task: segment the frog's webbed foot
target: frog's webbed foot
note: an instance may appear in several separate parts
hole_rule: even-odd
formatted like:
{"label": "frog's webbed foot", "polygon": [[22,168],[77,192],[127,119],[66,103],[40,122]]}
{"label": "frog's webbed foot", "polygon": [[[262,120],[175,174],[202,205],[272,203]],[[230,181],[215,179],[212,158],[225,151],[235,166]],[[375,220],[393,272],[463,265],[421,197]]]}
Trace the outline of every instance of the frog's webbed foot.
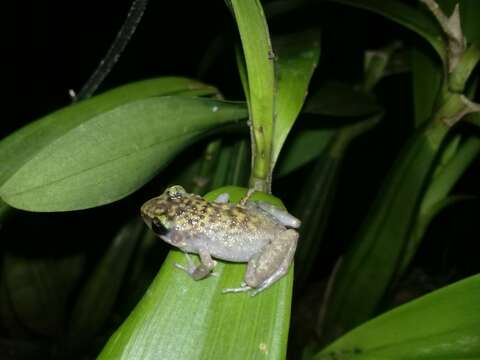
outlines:
{"label": "frog's webbed foot", "polygon": [[279,237],[266,246],[263,252],[255,256],[249,261],[245,275],[245,283],[255,290],[250,293],[253,296],[274,284],[274,283],[287,274],[294,257],[298,239],[298,234],[294,229],[289,229],[281,233]]}
{"label": "frog's webbed foot", "polygon": [[217,276],[219,275],[216,273],[212,273],[212,269],[215,267],[216,263],[211,257],[209,253],[204,250],[200,250],[199,254],[201,262],[199,265],[195,265],[193,261],[190,256],[186,252],[185,255],[189,266],[185,266],[177,263],[176,262],[175,267],[186,272],[188,274],[195,280],[200,280],[205,278],[210,275]]}

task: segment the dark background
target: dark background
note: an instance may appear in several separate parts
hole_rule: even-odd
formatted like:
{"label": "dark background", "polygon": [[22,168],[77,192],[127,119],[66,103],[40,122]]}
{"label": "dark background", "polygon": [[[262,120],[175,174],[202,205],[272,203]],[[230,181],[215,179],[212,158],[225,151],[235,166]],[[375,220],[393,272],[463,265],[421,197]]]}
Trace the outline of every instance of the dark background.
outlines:
{"label": "dark background", "polygon": [[[31,1],[13,3],[2,13],[7,18],[3,28],[5,68],[3,105],[4,115],[0,124],[0,138],[30,122],[71,103],[68,90],[79,91],[105,54],[124,20],[130,6],[128,0],[40,1]],[[233,54],[233,46],[238,39],[233,19],[223,1],[152,1],[148,5],[143,19],[120,60],[101,87],[100,91],[122,84],[151,77],[173,75],[198,78],[217,86],[227,99],[242,101],[243,97]],[[335,239],[334,245],[323,249],[322,259],[312,273],[312,282],[329,275],[334,258],[346,248],[362,221],[392,162],[412,128],[411,85],[409,73],[392,76],[382,81],[376,90],[380,102],[386,106],[387,115],[377,128],[353,143],[348,152],[341,173],[332,215],[325,238]],[[361,80],[363,50],[387,45],[391,40],[400,38],[408,44],[419,41],[411,33],[378,16],[366,12],[329,4],[312,4],[306,9],[273,19],[269,24],[272,34],[279,34],[320,24],[322,28],[322,50],[320,63],[310,88],[332,79],[353,83]],[[85,246],[92,252],[92,265],[122,222],[137,213],[146,190],[117,203],[86,211],[55,214],[33,214],[19,211],[3,232],[3,248],[22,254],[57,253],[74,252]],[[437,217],[430,228],[413,267],[422,270],[421,274],[414,273],[410,289],[418,285],[420,293],[480,271],[476,246],[478,239],[478,199],[450,207]],[[307,167],[275,184],[275,194],[286,200],[287,206],[295,201],[296,195],[292,189],[302,189],[299,181],[312,170]],[[455,192],[478,196],[479,163],[478,159],[457,185]],[[224,47],[207,71],[201,72],[203,59],[217,34],[228,34]]]}
{"label": "dark background", "polygon": [[[4,24],[5,56],[8,64],[5,68],[4,88],[8,91],[3,97],[4,115],[0,128],[1,138],[29,122],[71,103],[68,91],[72,89],[78,92],[105,54],[125,18],[131,3],[127,0],[48,1],[40,2],[32,1],[11,3],[4,13],[7,19]],[[196,1],[150,1],[143,18],[120,60],[98,91],[129,82],[157,76],[175,75],[199,78],[217,86],[227,99],[242,101],[243,97],[233,54],[233,46],[238,40],[234,22],[225,3],[219,0],[206,2]],[[337,237],[341,249],[347,244],[364,218],[365,212],[382,182],[392,162],[412,128],[411,85],[408,72],[384,79],[376,89],[379,101],[386,106],[387,116],[376,129],[353,143],[347,155],[341,175],[331,223],[327,235]],[[271,34],[278,34],[300,30],[314,25],[322,27],[322,47],[321,60],[311,84],[311,89],[331,79],[352,83],[360,81],[362,72],[362,59],[364,50],[384,46],[394,39],[402,39],[407,45],[420,40],[404,29],[374,14],[328,3],[310,2],[306,7],[272,19],[269,23]],[[479,208],[476,201],[450,208],[435,221],[425,243],[452,242],[452,237],[459,238],[467,249],[471,249],[474,232],[473,210]],[[459,183],[456,192],[478,195],[477,182],[479,174],[478,160]],[[473,251],[460,251],[452,249],[448,254],[428,256],[426,260],[435,262],[442,256],[457,256],[455,261],[468,268],[467,273],[475,270]],[[201,71],[204,57],[218,34],[227,34],[223,48],[206,71]],[[292,202],[296,196],[290,190],[298,181],[301,171],[276,184],[277,193]],[[53,217],[33,216],[44,227],[45,221],[58,229],[59,217],[75,218],[79,213],[58,214]],[[120,203],[97,209],[116,221],[114,214],[125,212]],[[368,172],[362,162],[368,157]],[[350,185],[352,177],[356,179],[355,186]],[[82,211],[82,216],[95,216]]]}

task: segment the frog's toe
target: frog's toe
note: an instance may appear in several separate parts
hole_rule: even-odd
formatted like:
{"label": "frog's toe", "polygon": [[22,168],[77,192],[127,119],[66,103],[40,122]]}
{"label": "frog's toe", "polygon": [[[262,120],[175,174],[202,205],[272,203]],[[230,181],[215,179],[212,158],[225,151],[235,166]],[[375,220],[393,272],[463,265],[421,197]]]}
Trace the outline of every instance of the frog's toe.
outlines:
{"label": "frog's toe", "polygon": [[194,272],[195,268],[195,267],[184,266],[184,265],[177,263],[174,264],[174,265],[176,268],[181,270],[184,271],[190,275]]}
{"label": "frog's toe", "polygon": [[222,290],[222,293],[236,293],[250,291],[252,288],[245,283],[241,283],[241,286],[237,288],[226,288]]}

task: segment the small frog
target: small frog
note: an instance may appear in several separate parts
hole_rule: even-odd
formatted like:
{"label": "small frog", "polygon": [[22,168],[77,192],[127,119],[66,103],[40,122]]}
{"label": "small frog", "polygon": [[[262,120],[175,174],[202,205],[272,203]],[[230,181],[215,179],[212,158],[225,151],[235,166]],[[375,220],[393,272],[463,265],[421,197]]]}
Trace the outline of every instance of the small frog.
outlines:
{"label": "small frog", "polygon": [[[249,262],[241,287],[224,289],[223,292],[238,292],[249,291],[252,296],[270,286],[286,274],[293,259],[298,239],[298,232],[292,228],[300,227],[300,221],[284,210],[265,202],[248,200],[254,191],[250,189],[244,198],[237,204],[229,203],[229,193],[220,194],[214,202],[210,202],[195,194],[187,193],[183,187],[176,185],[166,189],[163,194],[148,201],[141,208],[141,214],[145,222],[161,239],[183,251],[187,256],[188,267],[176,263],[176,267],[185,271],[195,280],[202,279],[210,275],[216,263],[212,258],[235,262]],[[200,264],[195,266],[187,253],[199,254]]]}

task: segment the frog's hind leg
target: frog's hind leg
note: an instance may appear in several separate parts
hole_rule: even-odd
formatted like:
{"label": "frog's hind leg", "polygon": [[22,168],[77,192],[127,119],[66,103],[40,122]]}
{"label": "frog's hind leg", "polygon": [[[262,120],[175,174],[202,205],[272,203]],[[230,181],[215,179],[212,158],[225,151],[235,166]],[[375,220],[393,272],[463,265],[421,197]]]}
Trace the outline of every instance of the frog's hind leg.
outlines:
{"label": "frog's hind leg", "polygon": [[194,280],[200,280],[212,274],[212,271],[216,264],[216,262],[211,258],[210,254],[207,250],[202,248],[198,252],[201,261],[199,265],[195,266],[195,265],[189,255],[185,253],[188,262],[188,266],[184,266],[180,264],[175,264],[175,267],[184,271],[190,275]]}
{"label": "frog's hind leg", "polygon": [[294,230],[290,229],[284,231],[273,241],[265,247],[263,251],[249,261],[245,277],[245,284],[255,289],[249,294],[253,296],[269,287],[282,277],[286,275],[293,260],[298,240],[298,233]]}
{"label": "frog's hind leg", "polygon": [[282,277],[287,274],[289,268],[294,256],[298,240],[298,234],[295,230],[289,229],[281,233],[277,239],[273,241],[264,248],[262,252],[251,259],[248,264],[247,270],[245,274],[245,281],[237,288],[229,288],[223,289],[222,293],[234,293],[250,291],[250,295],[254,296],[269,287]]}

